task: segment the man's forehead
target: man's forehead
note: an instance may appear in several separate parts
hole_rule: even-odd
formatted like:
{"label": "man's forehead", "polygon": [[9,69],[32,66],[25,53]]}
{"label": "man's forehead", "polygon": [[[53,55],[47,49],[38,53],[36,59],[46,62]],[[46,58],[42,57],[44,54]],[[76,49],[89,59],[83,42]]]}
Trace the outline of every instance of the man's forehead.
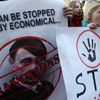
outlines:
{"label": "man's forehead", "polygon": [[34,58],[35,58],[37,57],[32,54],[27,50],[23,48],[21,48],[17,51],[16,56],[16,60],[19,59],[20,60],[31,57]]}

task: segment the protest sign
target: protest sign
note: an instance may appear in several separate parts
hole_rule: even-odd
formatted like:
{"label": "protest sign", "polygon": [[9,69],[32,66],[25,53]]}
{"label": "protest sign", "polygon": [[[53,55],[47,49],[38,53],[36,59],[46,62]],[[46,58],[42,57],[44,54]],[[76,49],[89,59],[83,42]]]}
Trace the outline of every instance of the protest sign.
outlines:
{"label": "protest sign", "polygon": [[57,38],[57,43],[58,47],[59,55],[61,63],[63,74],[66,87],[67,94],[68,100],[99,100],[100,98],[100,85],[99,87],[100,81],[100,76],[99,78],[100,72],[100,53],[99,55],[100,47],[100,28],[99,28],[96,30],[91,30],[87,28],[78,28],[80,27],[66,28],[66,27],[58,30],[56,40]]}
{"label": "protest sign", "polygon": [[[24,0],[26,1],[21,0],[23,1],[16,0],[18,1],[8,0],[10,1],[5,1],[5,3],[1,3],[0,7],[3,9],[1,9],[0,18],[0,32],[4,32],[8,30],[12,30],[21,29],[29,27],[43,26],[54,25],[54,24],[58,25],[60,24],[65,25],[66,22],[64,18],[63,17],[62,13],[62,9],[64,5],[63,1],[57,0],[56,2],[52,1],[48,1],[48,2],[45,0],[44,2],[43,0],[39,1],[33,1],[35,0],[30,1]],[[5,6],[8,7],[9,5],[9,9],[7,8],[5,8]],[[40,6],[37,6],[38,5]]]}
{"label": "protest sign", "polygon": [[54,100],[52,99],[59,100],[65,100],[67,99],[66,94],[61,68],[58,55],[57,48],[55,40],[55,32],[56,34],[55,28],[57,27],[66,25],[66,22],[62,14],[62,9],[64,4],[63,1],[57,0],[55,2],[52,0],[49,1],[45,0],[18,0],[16,1],[12,0],[8,0],[10,1],[5,1],[5,3],[2,2],[0,6],[1,11],[0,16],[0,69],[0,99],[17,99],[26,100],[27,98],[30,100]]}

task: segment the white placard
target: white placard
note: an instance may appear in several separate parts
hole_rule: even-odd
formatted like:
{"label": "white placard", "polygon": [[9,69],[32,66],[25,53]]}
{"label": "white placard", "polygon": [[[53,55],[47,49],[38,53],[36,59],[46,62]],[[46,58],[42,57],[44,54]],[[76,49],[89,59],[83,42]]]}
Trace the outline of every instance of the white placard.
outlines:
{"label": "white placard", "polygon": [[100,85],[99,87],[100,81],[100,76],[99,78],[100,72],[100,52],[99,54],[100,48],[100,28],[99,28],[96,30],[91,30],[87,28],[78,28],[80,27],[66,28],[66,27],[58,30],[56,39],[57,41],[58,48],[61,64],[63,72],[64,80],[65,82],[68,99],[69,100],[99,100],[100,98]]}
{"label": "white placard", "polygon": [[[46,1],[48,0],[16,0],[18,1],[10,0],[8,1],[2,2],[0,5],[1,12],[0,13],[0,57],[0,85],[1,89],[0,93],[4,92],[5,88],[9,90],[12,87],[8,88],[8,87],[11,82],[12,79],[15,74],[12,70],[10,63],[9,65],[9,60],[10,54],[9,50],[14,43],[16,41],[22,39],[22,40],[27,38],[28,39],[34,39],[41,40],[45,46],[47,51],[46,58],[46,60],[44,64],[46,69],[43,69],[46,71],[42,75],[41,77],[53,84],[54,88],[53,92],[50,94],[48,98],[46,98],[44,99],[51,100],[67,100],[64,82],[63,80],[61,68],[59,61],[58,53],[57,52],[57,48],[55,40],[56,27],[64,26],[66,25],[67,27],[66,18],[65,20],[62,14],[62,9],[64,5],[64,1],[58,0],[55,1],[55,2],[52,0]],[[25,84],[23,86],[27,87]],[[19,97],[16,99],[20,99]]]}

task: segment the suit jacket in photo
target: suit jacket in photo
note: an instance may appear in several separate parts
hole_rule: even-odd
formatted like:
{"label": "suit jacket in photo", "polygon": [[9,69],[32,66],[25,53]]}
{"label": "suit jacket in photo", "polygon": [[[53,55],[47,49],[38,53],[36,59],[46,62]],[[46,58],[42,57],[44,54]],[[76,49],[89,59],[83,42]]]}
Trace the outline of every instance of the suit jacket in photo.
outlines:
{"label": "suit jacket in photo", "polygon": [[53,84],[49,82],[44,80],[44,81],[41,82],[42,85],[37,85],[36,90],[37,91],[34,91],[30,89],[23,86],[18,87],[20,86],[16,86],[13,84],[10,85],[13,91],[10,91],[6,90],[4,94],[0,95],[0,100],[45,100],[50,96],[54,89],[54,88]]}

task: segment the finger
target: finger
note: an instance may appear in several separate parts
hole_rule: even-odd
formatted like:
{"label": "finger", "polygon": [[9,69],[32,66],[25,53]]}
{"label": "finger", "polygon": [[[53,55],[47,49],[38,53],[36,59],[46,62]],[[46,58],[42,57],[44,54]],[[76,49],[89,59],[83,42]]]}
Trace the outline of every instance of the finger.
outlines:
{"label": "finger", "polygon": [[63,10],[67,9],[67,7],[63,7]]}
{"label": "finger", "polygon": [[93,38],[92,40],[92,49],[93,47]]}
{"label": "finger", "polygon": [[62,14],[66,17],[72,17],[73,16],[72,12],[65,12]]}
{"label": "finger", "polygon": [[72,11],[70,12],[74,11],[71,9],[63,8],[63,12],[67,12],[65,13]]}
{"label": "finger", "polygon": [[89,48],[90,48],[90,43],[89,38],[87,39]]}
{"label": "finger", "polygon": [[73,11],[71,10],[63,10],[63,13],[73,13]]}
{"label": "finger", "polygon": [[66,15],[67,14],[63,15],[67,18],[72,18],[72,14]]}
{"label": "finger", "polygon": [[90,24],[90,29],[97,29],[97,25],[93,24],[91,26]]}
{"label": "finger", "polygon": [[63,10],[64,13],[69,13],[69,12],[73,13],[73,11],[71,10]]}
{"label": "finger", "polygon": [[63,7],[63,10],[68,10],[66,11],[70,10],[74,10],[72,8],[68,7]]}
{"label": "finger", "polygon": [[86,55],[82,53],[83,56],[86,57]]}
{"label": "finger", "polygon": [[83,43],[87,51],[89,52],[89,50],[84,41],[83,42]]}
{"label": "finger", "polygon": [[96,43],[94,43],[94,51],[96,48]]}
{"label": "finger", "polygon": [[68,14],[70,15],[63,15],[67,18],[72,18],[72,14]]}
{"label": "finger", "polygon": [[92,28],[95,29],[97,29],[97,25],[95,24],[93,24]]}
{"label": "finger", "polygon": [[68,15],[72,15],[72,12],[67,12],[69,13],[62,13],[67,16]]}

